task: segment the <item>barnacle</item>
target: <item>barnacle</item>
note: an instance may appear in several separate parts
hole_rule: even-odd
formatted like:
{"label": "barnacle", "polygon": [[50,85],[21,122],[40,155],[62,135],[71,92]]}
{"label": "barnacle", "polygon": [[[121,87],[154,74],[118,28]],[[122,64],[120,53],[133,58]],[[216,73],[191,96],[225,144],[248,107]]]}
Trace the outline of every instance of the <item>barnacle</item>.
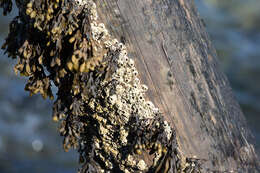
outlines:
{"label": "barnacle", "polygon": [[[61,0],[26,0],[16,2],[20,11],[17,17],[10,23],[10,32],[2,48],[14,59],[18,58],[18,62],[14,69],[17,74],[28,76],[29,80],[24,88],[32,94],[40,93],[44,98],[48,97],[53,99],[51,87],[52,82],[58,88],[57,97],[53,106],[53,121],[60,121],[60,134],[64,136],[63,145],[65,152],[71,148],[78,149],[79,155],[79,161],[82,165],[78,172],[155,172],[160,170],[171,161],[173,166],[181,159],[178,152],[175,132],[165,120],[153,103],[145,99],[145,93],[149,88],[141,83],[133,60],[127,56],[126,46],[111,37],[104,24],[99,22],[95,3],[91,0],[77,0],[73,1]],[[4,15],[11,10],[11,1],[2,0],[0,6],[4,8]],[[153,163],[149,164],[141,158],[144,153],[148,153],[153,159]],[[177,165],[174,169],[181,171],[181,167]]]}

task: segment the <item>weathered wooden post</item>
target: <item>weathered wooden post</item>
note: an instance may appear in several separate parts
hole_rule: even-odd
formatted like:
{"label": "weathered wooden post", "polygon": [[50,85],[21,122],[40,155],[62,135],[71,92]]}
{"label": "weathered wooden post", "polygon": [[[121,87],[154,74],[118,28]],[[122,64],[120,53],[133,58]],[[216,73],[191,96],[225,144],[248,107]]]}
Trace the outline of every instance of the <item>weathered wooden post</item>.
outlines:
{"label": "weathered wooden post", "polygon": [[[233,172],[259,172],[259,161],[254,151],[253,138],[246,124],[243,114],[234,98],[225,75],[219,69],[216,58],[216,53],[200,20],[192,0],[73,0],[28,0],[24,1],[16,0],[20,15],[10,25],[10,33],[3,47],[11,57],[20,59],[15,67],[16,72],[30,78],[25,88],[32,94],[40,93],[44,98],[48,97],[53,98],[51,87],[51,81],[58,87],[57,97],[53,108],[53,121],[61,121],[60,133],[64,136],[64,150],[74,147],[80,154],[81,172]],[[2,0],[0,4],[6,13],[11,10],[11,0]]]}

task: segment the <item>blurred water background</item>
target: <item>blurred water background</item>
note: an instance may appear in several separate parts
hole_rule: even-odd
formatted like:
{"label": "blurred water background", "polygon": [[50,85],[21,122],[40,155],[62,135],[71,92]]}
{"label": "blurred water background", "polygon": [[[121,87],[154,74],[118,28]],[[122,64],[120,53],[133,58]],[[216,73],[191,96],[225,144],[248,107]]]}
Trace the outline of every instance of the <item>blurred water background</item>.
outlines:
{"label": "blurred water background", "polygon": [[[58,134],[57,125],[51,121],[52,102],[48,100],[44,100],[39,96],[29,97],[27,92],[24,91],[25,79],[15,75],[12,69],[16,61],[8,59],[1,49],[0,54],[0,173],[18,173],[36,172],[34,173],[48,172],[63,173],[76,172],[77,168],[77,155],[75,151],[65,153],[62,148],[62,139]],[[211,38],[217,50],[219,60],[222,68],[228,77],[235,94],[247,119],[249,125],[256,139],[256,148],[259,154],[260,152],[260,82],[259,78],[260,74],[260,0],[195,0],[201,17],[204,21]],[[8,33],[8,24],[12,18],[16,15],[17,11],[13,11],[8,17],[2,17],[2,11],[0,10],[0,42],[1,46]]]}

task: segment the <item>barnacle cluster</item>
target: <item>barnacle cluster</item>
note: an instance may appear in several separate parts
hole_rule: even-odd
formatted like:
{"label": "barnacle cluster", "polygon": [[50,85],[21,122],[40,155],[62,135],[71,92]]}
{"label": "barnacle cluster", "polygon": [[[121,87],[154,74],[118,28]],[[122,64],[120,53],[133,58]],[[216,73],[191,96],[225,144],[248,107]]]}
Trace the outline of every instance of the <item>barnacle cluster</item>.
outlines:
{"label": "barnacle cluster", "polygon": [[[19,11],[19,15],[10,23],[10,32],[3,47],[11,58],[18,58],[18,62],[14,69],[16,73],[30,78],[24,88],[32,94],[40,93],[44,97],[54,98],[51,88],[52,83],[58,88],[57,97],[53,106],[53,121],[60,121],[60,133],[64,138],[63,144],[64,150],[68,151],[71,147],[79,151],[79,161],[82,165],[78,172],[176,172],[180,172],[184,169],[180,162],[180,154],[178,153],[175,132],[163,118],[159,110],[149,101],[144,96],[148,88],[140,82],[137,70],[134,65],[134,61],[127,56],[126,46],[110,36],[103,23],[99,22],[95,3],[91,0],[30,0],[20,1],[16,0]],[[1,5],[7,13],[10,9],[10,1],[2,0]],[[152,161],[147,161],[146,156],[150,157]]]}

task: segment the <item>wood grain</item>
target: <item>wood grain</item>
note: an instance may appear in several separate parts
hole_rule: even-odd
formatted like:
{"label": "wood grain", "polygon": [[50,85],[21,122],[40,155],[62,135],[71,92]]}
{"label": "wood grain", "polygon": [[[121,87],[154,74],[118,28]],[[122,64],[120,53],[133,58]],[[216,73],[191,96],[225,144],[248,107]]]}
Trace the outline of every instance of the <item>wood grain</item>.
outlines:
{"label": "wood grain", "polygon": [[[147,96],[163,113],[165,117],[177,131],[179,145],[183,154],[187,157],[195,157],[207,160],[203,165],[206,169],[218,171],[234,171],[255,172],[259,171],[259,162],[254,150],[253,144],[254,139],[249,130],[242,112],[232,93],[228,80],[219,67],[215,51],[202,23],[192,0],[101,0],[96,2],[100,19],[106,26],[112,35],[126,44],[128,50],[129,56],[134,59],[141,79],[143,83],[149,86],[149,90]],[[168,57],[164,53],[162,46],[165,42],[165,47]],[[170,70],[172,77],[168,75]],[[173,82],[169,85],[169,80]]]}

